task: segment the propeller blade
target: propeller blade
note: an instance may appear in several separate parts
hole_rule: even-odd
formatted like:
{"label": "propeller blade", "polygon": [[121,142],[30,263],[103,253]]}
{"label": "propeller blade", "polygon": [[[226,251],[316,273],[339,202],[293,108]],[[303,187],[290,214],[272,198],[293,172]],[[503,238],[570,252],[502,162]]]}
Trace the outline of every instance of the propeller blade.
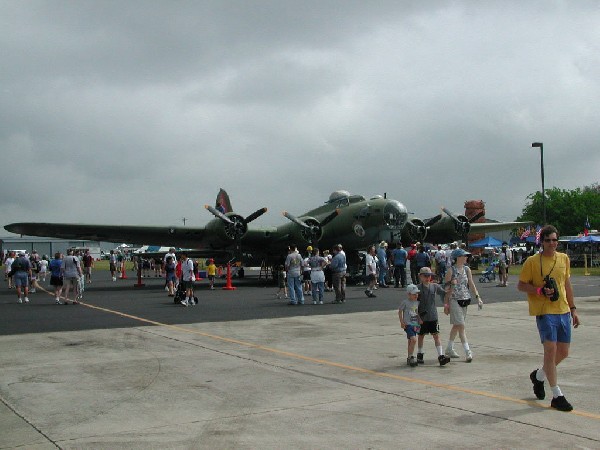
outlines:
{"label": "propeller blade", "polygon": [[456,232],[460,234],[462,240],[466,240],[466,236],[468,235],[470,229],[470,225],[469,221],[459,219],[459,218],[446,208],[442,208],[442,211],[448,215],[452,219],[454,223]]}
{"label": "propeller blade", "polygon": [[459,221],[458,220],[456,217],[451,211],[444,207],[442,207],[442,211],[450,217],[455,221]]}
{"label": "propeller blade", "polygon": [[333,220],[339,213],[340,212],[339,209],[336,209],[329,215],[323,219],[324,220],[320,222],[321,227],[323,227]]}
{"label": "propeller blade", "polygon": [[421,242],[424,240],[427,234],[427,228],[420,219],[410,219],[406,224],[409,228],[408,232],[411,241],[416,242],[418,241]]}
{"label": "propeller blade", "polygon": [[299,219],[286,211],[282,212],[283,216],[287,218],[298,225],[303,227],[307,229],[308,229],[312,228],[304,222]]}
{"label": "propeller blade", "polygon": [[477,221],[479,219],[485,215],[486,214],[482,211],[480,211],[480,212],[476,214],[472,217],[469,219],[469,223],[473,223]]}
{"label": "propeller blade", "polygon": [[262,215],[267,212],[267,208],[265,207],[256,211],[244,219],[247,224],[253,221]]}
{"label": "propeller blade", "polygon": [[219,211],[209,205],[205,205],[205,208],[215,216],[224,222],[229,224],[233,224],[233,223],[229,218]]}
{"label": "propeller blade", "polygon": [[439,214],[435,216],[426,220],[424,223],[426,227],[430,227],[432,226],[440,220],[441,220],[442,216],[443,215]]}

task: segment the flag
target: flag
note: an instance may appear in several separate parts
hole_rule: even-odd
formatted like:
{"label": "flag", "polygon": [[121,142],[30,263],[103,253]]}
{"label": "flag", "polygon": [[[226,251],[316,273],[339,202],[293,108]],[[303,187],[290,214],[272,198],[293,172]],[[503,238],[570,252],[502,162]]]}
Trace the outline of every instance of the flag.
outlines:
{"label": "flag", "polygon": [[531,233],[531,227],[526,227],[528,228],[524,230],[520,237],[521,240],[525,240]]}
{"label": "flag", "polygon": [[540,243],[540,239],[542,227],[539,225],[537,225],[536,230],[536,245],[539,245]]}
{"label": "flag", "polygon": [[587,216],[586,219],[584,226],[584,235],[587,236],[588,236],[590,227],[589,218],[589,216]]}

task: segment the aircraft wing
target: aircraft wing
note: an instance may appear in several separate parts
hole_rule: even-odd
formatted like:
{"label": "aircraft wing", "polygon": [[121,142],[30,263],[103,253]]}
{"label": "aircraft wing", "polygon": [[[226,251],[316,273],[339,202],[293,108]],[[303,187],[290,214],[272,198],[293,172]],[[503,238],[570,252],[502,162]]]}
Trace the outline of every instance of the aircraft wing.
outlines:
{"label": "aircraft wing", "polygon": [[201,246],[207,235],[205,228],[179,227],[100,225],[53,223],[15,223],[5,226],[5,230],[18,234],[32,236],[51,237],[74,240],[86,240],[129,243],[134,244],[160,244],[168,246],[185,247]]}
{"label": "aircraft wing", "polygon": [[521,227],[525,227],[531,225],[531,222],[503,222],[493,223],[470,223],[470,234],[486,233],[499,231],[508,230]]}
{"label": "aircraft wing", "polygon": [[[8,231],[18,234],[30,236],[52,237],[70,240],[85,240],[126,243],[133,244],[146,244],[178,247],[199,250],[233,250],[236,244],[234,240],[223,237],[218,226],[194,227],[144,226],[102,225],[55,223],[13,223],[3,227]],[[277,241],[281,234],[275,228],[247,230],[241,241],[242,248],[246,251],[261,253],[272,243]],[[217,220],[212,224],[218,224]]]}
{"label": "aircraft wing", "polygon": [[529,222],[486,222],[482,223],[476,222],[470,223],[468,219],[464,216],[447,215],[436,221],[428,230],[426,240],[435,243],[446,243],[458,240],[466,242],[469,234],[486,233],[513,229],[518,227],[531,225]]}

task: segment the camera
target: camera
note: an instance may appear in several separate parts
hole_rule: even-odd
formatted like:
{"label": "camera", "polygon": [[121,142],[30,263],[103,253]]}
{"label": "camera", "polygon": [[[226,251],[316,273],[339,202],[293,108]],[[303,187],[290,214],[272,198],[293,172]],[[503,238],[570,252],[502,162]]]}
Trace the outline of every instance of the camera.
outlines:
{"label": "camera", "polygon": [[544,288],[547,289],[552,289],[554,290],[553,294],[549,297],[548,298],[552,301],[557,301],[559,297],[558,287],[556,282],[554,278],[547,275],[544,279]]}

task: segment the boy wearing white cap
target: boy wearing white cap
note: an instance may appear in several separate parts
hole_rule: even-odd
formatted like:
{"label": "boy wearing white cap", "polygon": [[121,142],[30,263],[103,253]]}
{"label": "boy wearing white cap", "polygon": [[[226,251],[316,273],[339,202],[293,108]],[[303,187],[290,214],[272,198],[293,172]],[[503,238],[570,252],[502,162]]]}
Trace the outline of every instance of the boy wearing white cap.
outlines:
{"label": "boy wearing white cap", "polygon": [[411,284],[407,286],[407,298],[402,301],[398,311],[401,327],[405,330],[408,341],[408,348],[407,365],[415,368],[418,364],[414,356],[414,352],[417,341],[417,336],[420,329],[421,320],[418,313],[419,301],[418,302],[419,290],[416,285]]}

